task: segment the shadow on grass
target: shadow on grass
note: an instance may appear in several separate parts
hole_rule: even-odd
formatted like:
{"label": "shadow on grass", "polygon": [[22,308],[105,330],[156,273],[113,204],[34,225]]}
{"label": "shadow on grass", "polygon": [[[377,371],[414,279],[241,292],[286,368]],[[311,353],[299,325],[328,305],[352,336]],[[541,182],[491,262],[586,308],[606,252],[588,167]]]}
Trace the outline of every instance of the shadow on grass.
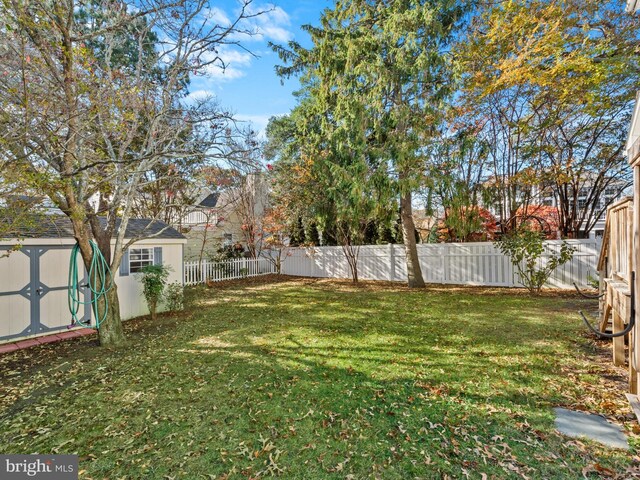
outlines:
{"label": "shadow on grass", "polygon": [[[133,332],[133,347],[115,352],[83,348],[65,353],[54,365],[22,370],[10,380],[9,394],[32,399],[26,403],[15,402],[0,435],[0,448],[21,453],[57,451],[82,455],[81,467],[94,477],[161,478],[166,475],[202,479],[209,475],[242,478],[277,475],[287,478],[440,478],[446,474],[458,479],[470,471],[496,477],[577,478],[595,454],[611,468],[626,465],[625,456],[591,447],[579,447],[552,434],[552,418],[548,407],[563,395],[573,394],[570,380],[563,378],[558,365],[572,362],[572,339],[577,327],[563,318],[568,309],[567,300],[501,296],[384,290],[343,291],[285,282],[271,288],[262,286],[199,292],[190,317],[154,330],[143,329]],[[64,362],[71,366],[63,372],[57,367]]]}

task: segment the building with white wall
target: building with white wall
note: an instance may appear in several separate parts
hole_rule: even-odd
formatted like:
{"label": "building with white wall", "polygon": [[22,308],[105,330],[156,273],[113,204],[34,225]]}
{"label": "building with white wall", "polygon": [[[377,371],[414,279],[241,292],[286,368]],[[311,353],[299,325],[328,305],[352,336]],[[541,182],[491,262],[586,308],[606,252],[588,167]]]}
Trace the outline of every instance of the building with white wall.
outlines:
{"label": "building with white wall", "polygon": [[[595,199],[589,197],[594,194],[592,184],[588,177],[581,180],[581,185],[575,196],[578,218],[583,218],[585,222],[595,220],[595,221],[587,236],[584,231],[585,224],[580,232],[585,238],[596,239],[601,238],[605,229],[607,207],[620,200],[630,194],[629,179],[625,178],[606,178],[607,185]],[[532,185],[516,197],[520,202],[532,206],[538,205],[559,208],[558,199],[552,185]],[[499,206],[490,203],[485,205],[494,216],[499,217]],[[568,188],[571,197],[573,197],[573,188],[570,184]],[[508,212],[508,206],[504,204],[503,209]]]}
{"label": "building with white wall", "polygon": [[[67,217],[60,215],[45,215],[38,225],[20,239],[0,240],[0,343],[67,330],[71,323],[71,316],[68,305],[68,273],[71,251],[75,243],[71,224]],[[149,313],[142,291],[139,270],[146,264],[162,264],[170,268],[169,282],[183,283],[183,251],[187,239],[173,228],[161,222],[144,219],[130,219],[125,235],[127,239],[140,238],[126,251],[119,270],[115,274],[115,281],[118,288],[121,315],[124,320]],[[82,313],[85,322],[91,315],[90,305],[86,304]],[[83,285],[82,292],[86,303],[90,300],[90,294],[87,287]],[[18,243],[20,248],[13,250]]]}

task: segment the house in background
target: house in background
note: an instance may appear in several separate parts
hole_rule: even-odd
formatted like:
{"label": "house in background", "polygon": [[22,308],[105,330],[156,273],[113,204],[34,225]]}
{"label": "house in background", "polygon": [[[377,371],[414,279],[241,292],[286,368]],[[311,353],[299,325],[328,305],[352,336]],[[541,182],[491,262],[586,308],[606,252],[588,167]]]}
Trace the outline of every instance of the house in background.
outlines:
{"label": "house in background", "polygon": [[[567,184],[568,198],[576,198],[575,207],[578,219],[583,219],[580,231],[580,238],[596,239],[601,238],[604,232],[607,206],[616,202],[629,194],[630,179],[626,178],[616,178],[607,177],[600,179],[606,185],[598,196],[591,199],[588,195],[594,195],[593,181],[586,178],[582,178],[578,192],[574,192],[574,188],[571,184]],[[516,195],[517,202],[532,207],[538,206],[547,207],[554,207],[557,213],[559,206],[558,199],[552,185],[532,185],[525,189],[519,189]],[[506,198],[503,205],[491,203],[483,204],[496,218],[500,219],[500,210],[510,211]],[[585,229],[587,221],[593,225],[587,234]],[[486,180],[487,185],[494,181],[492,177]]]}
{"label": "house in background", "polygon": [[[629,194],[629,182],[621,179],[611,179],[609,185],[605,187],[602,193],[596,202],[597,208],[596,212],[600,212],[600,214],[595,222],[588,235],[584,234],[584,238],[599,239],[603,237],[606,221],[606,208]],[[588,206],[587,196],[589,193],[589,188],[583,187],[578,191],[577,200],[577,204],[578,210],[582,212]],[[551,191],[546,191],[542,193],[541,204],[544,206],[549,206],[558,207],[557,202],[555,197]]]}
{"label": "house in background", "polygon": [[417,231],[420,238],[420,243],[429,243],[431,239],[434,230],[439,220],[437,216],[427,214],[424,208],[418,209],[413,209],[412,214],[416,231]]}
{"label": "house in background", "polygon": [[259,173],[251,173],[242,178],[238,184],[227,188],[219,192],[214,192],[208,189],[204,189],[198,200],[179,221],[177,228],[184,234],[188,241],[185,250],[185,260],[194,260],[213,258],[219,248],[234,245],[240,245],[246,250],[252,234],[249,229],[259,227],[262,218],[268,205],[268,187],[263,174]]}

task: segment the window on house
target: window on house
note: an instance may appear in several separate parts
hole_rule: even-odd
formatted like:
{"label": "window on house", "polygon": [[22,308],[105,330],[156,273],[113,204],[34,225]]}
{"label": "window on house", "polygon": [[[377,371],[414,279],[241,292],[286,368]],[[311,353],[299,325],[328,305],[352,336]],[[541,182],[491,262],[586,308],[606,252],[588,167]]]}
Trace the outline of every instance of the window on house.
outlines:
{"label": "window on house", "polygon": [[129,269],[130,273],[135,273],[141,271],[143,267],[154,264],[154,248],[131,248],[129,252]]}
{"label": "window on house", "polygon": [[225,233],[223,237],[223,245],[226,246],[231,246],[233,243],[233,234],[231,233]]}
{"label": "window on house", "polygon": [[582,199],[578,199],[578,208],[581,209],[585,209],[587,205],[587,203],[586,199],[584,199],[580,198]]}
{"label": "window on house", "polygon": [[545,198],[543,201],[543,205],[546,206],[553,206],[553,199],[551,198]]}

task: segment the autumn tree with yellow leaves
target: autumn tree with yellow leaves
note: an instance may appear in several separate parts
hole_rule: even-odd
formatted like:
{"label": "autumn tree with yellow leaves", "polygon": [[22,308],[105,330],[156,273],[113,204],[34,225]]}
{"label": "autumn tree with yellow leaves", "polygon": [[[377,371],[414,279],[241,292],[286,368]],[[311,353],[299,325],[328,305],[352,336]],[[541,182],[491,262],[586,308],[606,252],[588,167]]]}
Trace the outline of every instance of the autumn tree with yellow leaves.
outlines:
{"label": "autumn tree with yellow leaves", "polygon": [[555,197],[559,212],[559,228],[562,236],[577,237],[589,232],[615,195],[604,196],[605,191],[620,191],[630,184],[631,176],[623,155],[623,147],[635,92],[640,81],[638,61],[639,46],[638,19],[625,14],[623,2],[604,2],[596,0],[531,0],[482,3],[474,14],[468,31],[461,37],[456,49],[462,81],[456,109],[466,128],[475,129],[491,148],[484,167],[489,184],[495,188],[494,202],[504,229],[514,228],[518,209],[526,208],[528,192]]}

